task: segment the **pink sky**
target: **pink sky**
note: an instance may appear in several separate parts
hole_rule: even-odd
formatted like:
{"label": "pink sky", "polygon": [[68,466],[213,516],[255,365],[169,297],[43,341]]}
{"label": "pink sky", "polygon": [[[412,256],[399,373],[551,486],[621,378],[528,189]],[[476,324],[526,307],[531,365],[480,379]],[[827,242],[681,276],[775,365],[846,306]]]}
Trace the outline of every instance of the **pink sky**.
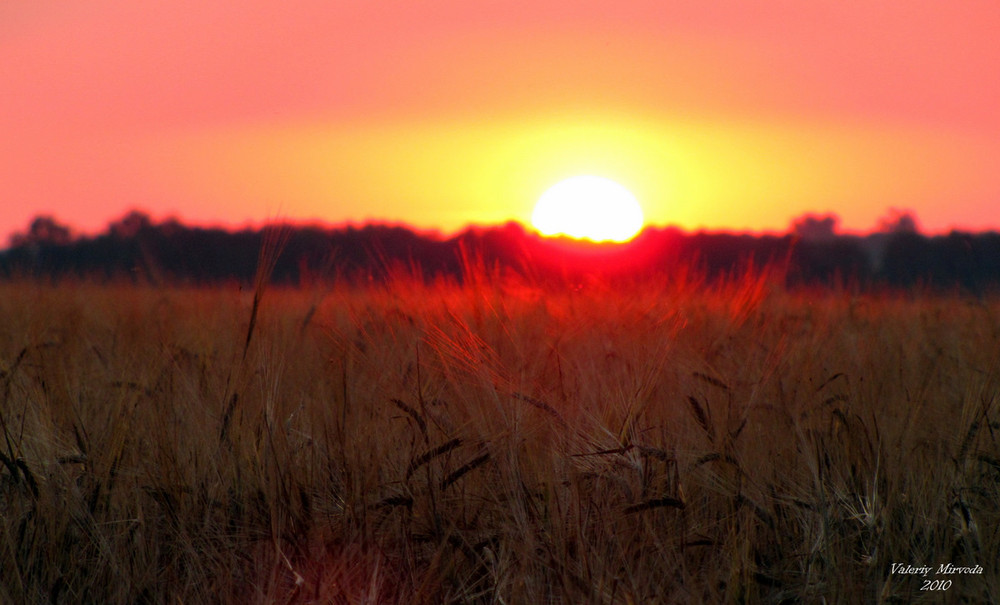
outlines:
{"label": "pink sky", "polygon": [[913,209],[926,231],[1000,229],[1000,6],[993,0],[950,2],[793,1],[575,2],[548,0],[521,2],[430,0],[419,2],[111,1],[9,0],[0,5],[0,240],[44,212],[91,233],[133,208],[188,221],[236,225],[278,217],[336,223],[380,220],[451,231],[469,224],[527,220],[537,196],[562,177],[586,172],[617,179],[636,193],[651,224],[713,229],[782,230],[802,212],[835,212],[846,230],[869,230],[891,207]]}

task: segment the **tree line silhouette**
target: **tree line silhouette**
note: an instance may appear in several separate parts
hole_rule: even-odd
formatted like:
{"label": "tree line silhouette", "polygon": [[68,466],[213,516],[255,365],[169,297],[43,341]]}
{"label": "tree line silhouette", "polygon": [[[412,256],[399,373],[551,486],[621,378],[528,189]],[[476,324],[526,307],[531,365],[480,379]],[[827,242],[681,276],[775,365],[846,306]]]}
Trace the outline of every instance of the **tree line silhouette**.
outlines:
{"label": "tree line silhouette", "polygon": [[795,220],[785,235],[755,235],[704,232],[688,233],[675,228],[648,228],[629,244],[610,246],[539,237],[516,222],[489,228],[470,228],[450,237],[423,234],[404,227],[381,225],[351,226],[336,228],[305,225],[272,225],[257,229],[230,230],[185,225],[173,219],[156,223],[142,212],[134,211],[108,225],[106,231],[95,236],[75,236],[72,229],[49,216],[37,216],[25,231],[14,235],[0,257],[1,278],[123,280],[146,283],[207,285],[226,282],[251,283],[257,271],[259,258],[268,238],[283,242],[271,276],[275,283],[300,284],[323,280],[379,282],[404,272],[428,280],[446,277],[461,281],[475,278],[475,274],[514,272],[536,280],[577,282],[596,276],[631,279],[667,279],[681,270],[694,270],[709,280],[732,276],[754,268],[778,268],[789,286],[839,286],[862,290],[882,288],[921,288],[982,294],[1000,287],[1000,234],[954,232],[928,237],[917,232],[915,219],[909,213],[897,213],[869,235],[837,235],[835,216],[806,215]]}

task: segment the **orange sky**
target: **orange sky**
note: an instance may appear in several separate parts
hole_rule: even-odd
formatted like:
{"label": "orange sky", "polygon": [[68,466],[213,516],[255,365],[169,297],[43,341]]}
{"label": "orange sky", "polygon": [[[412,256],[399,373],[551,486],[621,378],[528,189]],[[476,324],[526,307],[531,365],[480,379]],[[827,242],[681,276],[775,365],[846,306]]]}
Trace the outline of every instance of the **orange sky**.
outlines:
{"label": "orange sky", "polygon": [[651,223],[692,229],[781,230],[804,211],[836,212],[846,230],[870,230],[890,207],[913,209],[925,231],[1000,229],[1000,5],[994,0],[952,2],[843,0],[829,2],[708,0],[615,2],[423,0],[419,2],[211,0],[135,1],[5,0],[0,8],[0,239],[45,212],[85,231],[95,231],[133,207],[186,221],[239,225],[277,217],[338,223],[381,220],[452,232],[470,223],[527,221],[536,198],[561,177],[589,172],[619,180],[638,196]]}

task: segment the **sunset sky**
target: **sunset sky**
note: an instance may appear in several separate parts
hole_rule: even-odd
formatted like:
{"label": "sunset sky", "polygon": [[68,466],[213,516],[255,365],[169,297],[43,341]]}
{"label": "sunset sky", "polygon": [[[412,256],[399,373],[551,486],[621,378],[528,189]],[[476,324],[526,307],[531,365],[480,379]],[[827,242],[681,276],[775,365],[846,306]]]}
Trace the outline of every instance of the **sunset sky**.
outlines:
{"label": "sunset sky", "polygon": [[792,218],[809,211],[837,213],[843,230],[869,230],[892,208],[912,209],[927,232],[1000,229],[1000,4],[996,0],[928,1],[709,0],[610,2],[539,0],[520,2],[449,0],[394,1],[124,0],[6,0],[0,6],[0,245],[38,214],[48,213],[85,232],[94,232],[134,208],[187,222],[239,226],[275,218],[343,224],[376,220],[450,232],[468,225],[528,220],[537,197],[561,178],[581,173],[609,177],[625,185],[639,198],[650,224],[746,231],[785,230]]}

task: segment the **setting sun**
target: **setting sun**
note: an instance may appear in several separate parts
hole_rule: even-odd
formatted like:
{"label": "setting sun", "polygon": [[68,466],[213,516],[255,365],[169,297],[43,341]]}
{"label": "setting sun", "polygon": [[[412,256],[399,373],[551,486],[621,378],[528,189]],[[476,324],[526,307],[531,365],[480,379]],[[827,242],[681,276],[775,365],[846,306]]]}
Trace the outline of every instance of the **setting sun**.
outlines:
{"label": "setting sun", "polygon": [[643,212],[635,196],[621,184],[606,178],[588,175],[566,178],[549,189],[538,199],[531,218],[534,227],[544,235],[564,235],[579,239],[587,239],[598,242],[603,241],[624,242],[634,237],[641,229],[644,223]]}

